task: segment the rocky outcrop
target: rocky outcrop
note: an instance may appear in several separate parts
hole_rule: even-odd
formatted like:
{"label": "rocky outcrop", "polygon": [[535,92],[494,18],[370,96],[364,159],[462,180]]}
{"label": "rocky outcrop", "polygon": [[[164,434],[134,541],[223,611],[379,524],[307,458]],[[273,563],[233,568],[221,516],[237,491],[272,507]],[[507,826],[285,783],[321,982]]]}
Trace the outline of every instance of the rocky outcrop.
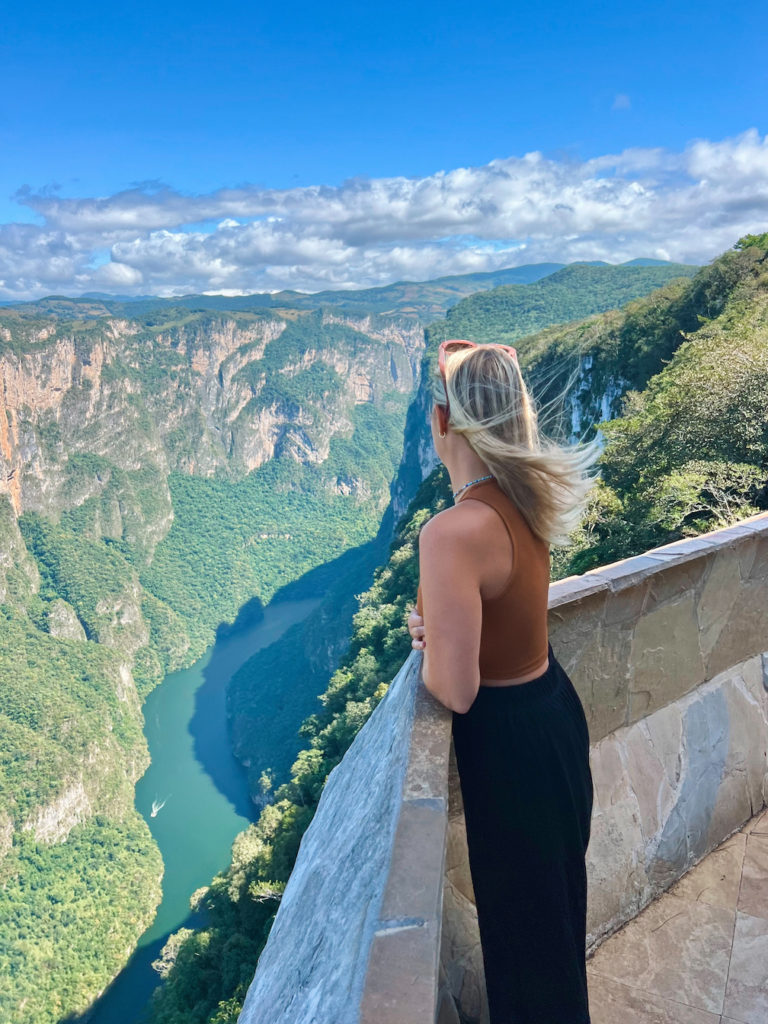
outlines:
{"label": "rocky outcrop", "polygon": [[[95,813],[102,813],[116,820],[122,820],[133,808],[133,787],[149,765],[149,755],[142,736],[127,752],[111,734],[114,726],[110,721],[106,735],[101,741],[89,743],[87,754],[76,776],[63,779],[59,790],[53,798],[37,807],[18,825],[23,832],[32,831],[37,842],[49,844],[64,842],[73,828],[86,821]],[[140,715],[140,709],[130,672],[124,666],[117,685],[119,699],[131,704],[131,713]]]}
{"label": "rocky outcrop", "polygon": [[8,814],[4,812],[0,812],[0,860],[10,851],[13,841],[14,826],[13,821]]}
{"label": "rocky outcrop", "polygon": [[48,605],[47,612],[47,621],[48,631],[52,636],[64,639],[85,641],[86,637],[84,628],[72,606],[62,599],[58,597]]}
{"label": "rocky outcrop", "polygon": [[149,642],[149,629],[141,611],[141,588],[135,576],[119,595],[109,594],[99,600],[95,607],[97,625],[93,639],[131,654]]}
{"label": "rocky outcrop", "polygon": [[[584,431],[594,423],[611,419],[619,414],[621,398],[631,383],[619,375],[608,380],[603,389],[596,393],[591,372],[595,356],[594,352],[588,352],[579,359],[578,375],[566,398],[566,421],[570,429],[569,442],[577,442]],[[602,443],[602,434],[598,429],[597,434],[598,440]]]}
{"label": "rocky outcrop", "polygon": [[24,604],[31,594],[36,593],[39,587],[39,572],[36,564],[28,553],[19,529],[12,503],[12,495],[0,493],[0,603],[19,606]]}
{"label": "rocky outcrop", "polygon": [[118,673],[118,678],[116,683],[115,690],[118,700],[126,704],[132,714],[137,718],[141,718],[141,702],[139,698],[135,682],[129,665],[123,663],[119,666]]}
{"label": "rocky outcrop", "polygon": [[37,809],[34,813],[22,826],[23,831],[33,830],[37,842],[51,843],[64,841],[73,827],[87,819],[92,814],[92,805],[81,779],[68,786],[50,803]]}

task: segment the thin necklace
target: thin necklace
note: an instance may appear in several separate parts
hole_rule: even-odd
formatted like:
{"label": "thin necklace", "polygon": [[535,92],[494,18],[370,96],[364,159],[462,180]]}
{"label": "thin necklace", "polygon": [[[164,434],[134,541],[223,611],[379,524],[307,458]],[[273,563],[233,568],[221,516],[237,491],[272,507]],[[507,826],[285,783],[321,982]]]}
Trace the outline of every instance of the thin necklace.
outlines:
{"label": "thin necklace", "polygon": [[453,493],[453,498],[455,502],[457,496],[461,494],[464,490],[476,483],[486,480],[495,478],[493,474],[488,474],[488,475],[477,478],[463,485],[460,489]]}

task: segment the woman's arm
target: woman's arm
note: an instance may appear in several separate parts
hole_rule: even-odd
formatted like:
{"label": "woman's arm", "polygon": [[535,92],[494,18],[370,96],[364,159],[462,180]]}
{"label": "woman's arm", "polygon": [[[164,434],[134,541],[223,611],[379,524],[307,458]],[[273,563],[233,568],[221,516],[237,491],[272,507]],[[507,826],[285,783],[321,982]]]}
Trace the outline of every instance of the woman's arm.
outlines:
{"label": "woman's arm", "polygon": [[481,559],[482,540],[469,525],[467,516],[439,514],[425,524],[419,533],[419,563],[424,630],[427,641],[423,649],[422,678],[427,689],[449,709],[461,713],[468,711],[477,695],[480,680],[479,661],[482,609],[478,569]]}

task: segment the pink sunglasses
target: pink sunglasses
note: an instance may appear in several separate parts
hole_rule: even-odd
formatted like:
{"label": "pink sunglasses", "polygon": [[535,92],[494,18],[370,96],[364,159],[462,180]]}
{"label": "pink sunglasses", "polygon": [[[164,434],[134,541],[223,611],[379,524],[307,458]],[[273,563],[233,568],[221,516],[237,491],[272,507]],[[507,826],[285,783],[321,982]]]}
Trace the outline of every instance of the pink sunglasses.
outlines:
{"label": "pink sunglasses", "polygon": [[[446,418],[450,419],[450,413],[445,368],[445,362],[446,352],[455,350],[451,346],[458,348],[462,346],[478,347],[477,343],[466,340],[452,339],[441,342],[438,351],[438,364],[440,373],[442,377],[446,399]],[[517,362],[517,354],[516,349],[510,346],[498,344],[498,347],[507,350]]]}

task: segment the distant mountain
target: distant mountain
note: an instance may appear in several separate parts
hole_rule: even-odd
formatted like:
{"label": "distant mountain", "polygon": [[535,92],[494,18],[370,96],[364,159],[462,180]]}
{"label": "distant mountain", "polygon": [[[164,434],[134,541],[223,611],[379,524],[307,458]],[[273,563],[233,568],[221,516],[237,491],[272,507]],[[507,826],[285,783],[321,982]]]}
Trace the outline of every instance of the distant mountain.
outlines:
{"label": "distant mountain", "polygon": [[[448,276],[426,281],[401,281],[375,288],[328,290],[314,293],[286,290],[274,293],[257,293],[242,296],[202,295],[195,294],[166,298],[154,296],[119,296],[96,292],[85,293],[78,297],[51,295],[33,302],[5,304],[25,315],[48,315],[77,319],[89,319],[107,315],[133,317],[173,308],[193,310],[225,310],[231,312],[245,312],[262,310],[335,308],[348,314],[376,314],[387,317],[407,317],[425,324],[442,317],[452,305],[469,295],[507,285],[529,285],[571,266],[618,268],[604,261],[597,260],[569,264],[553,263],[530,264],[488,272]],[[685,265],[641,258],[617,267],[659,266],[680,267]]]}

